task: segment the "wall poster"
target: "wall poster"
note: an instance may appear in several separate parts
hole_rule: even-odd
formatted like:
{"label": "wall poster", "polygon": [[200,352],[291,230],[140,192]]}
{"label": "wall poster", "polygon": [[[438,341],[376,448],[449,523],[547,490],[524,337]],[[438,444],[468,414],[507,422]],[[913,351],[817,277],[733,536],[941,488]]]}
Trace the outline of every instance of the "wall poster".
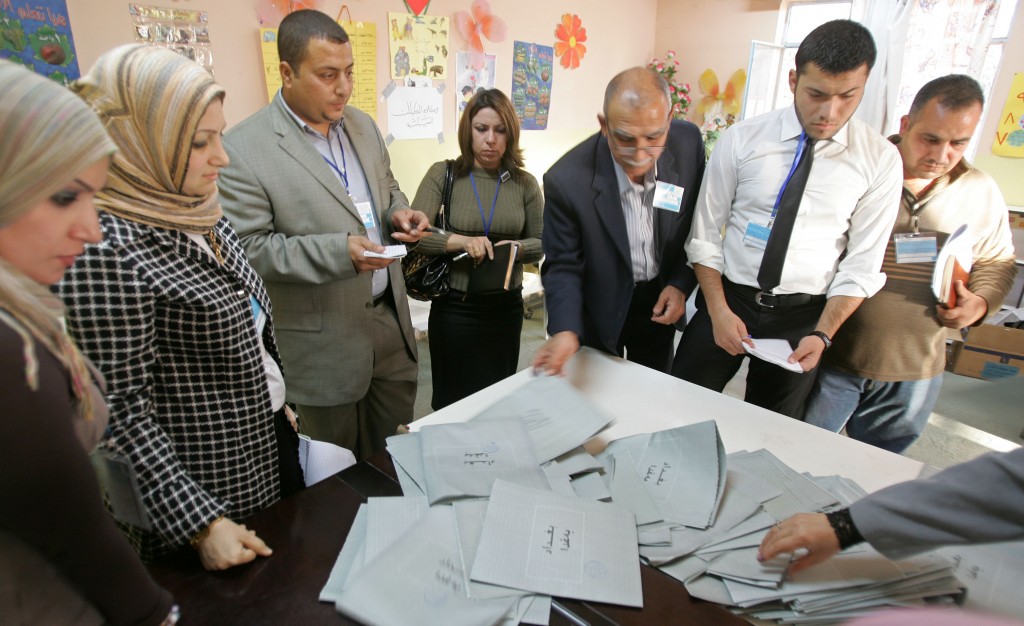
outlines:
{"label": "wall poster", "polygon": [[136,41],[168,48],[198,63],[213,74],[213,59],[208,26],[208,14],[204,11],[150,6],[133,3],[129,5]]}
{"label": "wall poster", "polygon": [[[494,88],[496,56],[463,51],[458,51],[456,55],[456,100],[458,104],[455,113],[455,122],[457,127],[463,110],[468,102],[477,91],[490,89]],[[474,60],[482,61],[481,67],[474,67]]]}
{"label": "wall poster", "polygon": [[996,130],[996,136],[992,146],[992,153],[998,156],[1024,158],[1024,72],[1019,72],[1014,75]]}
{"label": "wall poster", "polygon": [[391,78],[398,80],[411,75],[425,76],[434,79],[446,79],[449,51],[449,18],[440,16],[397,13],[388,13],[389,31]]}
{"label": "wall poster", "polygon": [[545,130],[548,122],[553,74],[552,69],[553,47],[514,40],[513,59],[513,75],[511,98],[523,130]]}
{"label": "wall poster", "polygon": [[65,86],[80,76],[65,0],[35,0],[31,3],[0,0],[0,57],[22,65]]}

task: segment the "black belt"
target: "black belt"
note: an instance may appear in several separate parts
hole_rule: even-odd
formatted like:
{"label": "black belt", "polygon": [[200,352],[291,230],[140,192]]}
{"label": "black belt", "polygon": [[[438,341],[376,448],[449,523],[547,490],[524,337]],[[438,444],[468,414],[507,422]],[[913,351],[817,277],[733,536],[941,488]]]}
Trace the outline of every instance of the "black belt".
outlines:
{"label": "black belt", "polygon": [[758,288],[734,283],[723,276],[722,280],[723,286],[726,290],[748,300],[752,301],[765,308],[781,308],[799,306],[803,305],[824,303],[828,297],[824,294],[806,294],[802,293],[788,294],[774,294],[763,292]]}

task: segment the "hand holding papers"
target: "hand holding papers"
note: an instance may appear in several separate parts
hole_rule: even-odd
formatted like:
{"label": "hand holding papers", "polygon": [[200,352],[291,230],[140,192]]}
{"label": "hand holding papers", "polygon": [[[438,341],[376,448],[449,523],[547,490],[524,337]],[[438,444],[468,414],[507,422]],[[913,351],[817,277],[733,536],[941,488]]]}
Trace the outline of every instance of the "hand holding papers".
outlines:
{"label": "hand holding papers", "polygon": [[364,256],[372,258],[380,258],[395,259],[404,257],[407,253],[407,247],[403,244],[385,246],[384,252],[380,253],[369,250],[364,250]]}
{"label": "hand holding papers", "polygon": [[754,346],[744,342],[743,346],[748,353],[767,362],[777,365],[785,369],[799,373],[804,372],[799,363],[789,363],[788,358],[793,353],[793,349],[787,340],[780,339],[752,339]]}

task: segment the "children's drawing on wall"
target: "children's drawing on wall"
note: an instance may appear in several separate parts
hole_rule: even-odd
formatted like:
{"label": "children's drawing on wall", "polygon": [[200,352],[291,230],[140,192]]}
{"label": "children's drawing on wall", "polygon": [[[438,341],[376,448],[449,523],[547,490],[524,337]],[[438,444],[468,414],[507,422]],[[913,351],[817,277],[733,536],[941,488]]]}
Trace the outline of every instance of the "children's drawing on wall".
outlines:
{"label": "children's drawing on wall", "polygon": [[42,0],[16,5],[10,0],[0,0],[0,57],[25,66],[39,74],[50,78],[65,86],[80,76],[65,0]]}
{"label": "children's drawing on wall", "polygon": [[513,56],[513,76],[511,94],[512,101],[523,130],[546,130],[551,101],[551,91],[553,76],[552,68],[554,51],[552,47],[526,42],[514,41]]}
{"label": "children's drawing on wall", "polygon": [[446,79],[449,51],[449,21],[447,17],[428,15],[419,15],[389,12],[388,17],[391,64],[391,76],[395,79],[402,79],[409,76],[420,76],[435,79]]}
{"label": "children's drawing on wall", "polygon": [[569,69],[577,69],[586,52],[586,46],[582,44],[587,40],[586,29],[582,27],[581,19],[576,14],[563,14],[560,23],[556,26],[555,33],[557,40],[554,45],[554,52],[560,59],[562,67]]}
{"label": "children's drawing on wall", "polygon": [[456,55],[456,100],[458,104],[456,112],[456,127],[463,111],[470,98],[478,91],[494,88],[494,83],[496,59],[495,55],[482,55],[483,63],[481,67],[477,67],[474,62],[474,52],[458,51]]}
{"label": "children's drawing on wall", "polygon": [[507,35],[507,26],[504,20],[493,13],[487,0],[474,0],[470,6],[470,11],[456,11],[453,16],[453,25],[455,30],[467,44],[470,54],[470,61],[473,66],[479,68],[484,64],[484,51],[483,38],[493,42],[503,42]]}
{"label": "children's drawing on wall", "polygon": [[996,129],[996,136],[992,146],[992,153],[998,156],[1024,158],[1024,73],[1020,72],[1015,74],[1009,90],[1003,110]]}

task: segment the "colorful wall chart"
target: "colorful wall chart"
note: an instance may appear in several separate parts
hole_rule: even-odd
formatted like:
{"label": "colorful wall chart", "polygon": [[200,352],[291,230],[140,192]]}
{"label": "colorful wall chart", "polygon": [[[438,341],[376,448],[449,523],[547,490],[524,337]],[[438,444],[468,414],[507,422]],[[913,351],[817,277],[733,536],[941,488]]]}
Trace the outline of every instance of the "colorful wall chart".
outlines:
{"label": "colorful wall chart", "polygon": [[[346,30],[352,45],[355,66],[354,87],[349,104],[368,114],[376,120],[377,116],[376,81],[376,25],[368,22],[354,22],[342,21],[338,23]],[[277,28],[260,28],[260,44],[266,85],[269,103],[281,87],[280,64],[277,47]]]}
{"label": "colorful wall chart", "polygon": [[410,75],[426,76],[433,79],[446,79],[449,51],[449,18],[440,16],[397,13],[388,13],[391,75],[392,79],[400,79]]}
{"label": "colorful wall chart", "polygon": [[511,98],[523,130],[545,130],[547,126],[553,76],[552,67],[553,47],[514,40],[513,59],[513,75]]}
{"label": "colorful wall chart", "polygon": [[194,10],[149,6],[137,4],[128,4],[137,42],[165,47],[194,61],[213,73],[213,57],[210,42],[207,12]]}
{"label": "colorful wall chart", "polygon": [[[496,59],[495,55],[482,55],[470,52],[458,51],[456,55],[456,100],[458,104],[455,113],[456,127],[467,103],[478,90],[485,90],[494,88],[494,83]],[[482,61],[482,67],[474,67],[474,58]]]}
{"label": "colorful wall chart", "polygon": [[0,57],[23,65],[39,74],[66,85],[80,76],[65,0],[35,0],[31,3],[0,0]]}
{"label": "colorful wall chart", "polygon": [[996,135],[992,147],[992,154],[1008,157],[1024,158],[1024,73],[1019,72],[1014,75],[1001,116],[996,129]]}

